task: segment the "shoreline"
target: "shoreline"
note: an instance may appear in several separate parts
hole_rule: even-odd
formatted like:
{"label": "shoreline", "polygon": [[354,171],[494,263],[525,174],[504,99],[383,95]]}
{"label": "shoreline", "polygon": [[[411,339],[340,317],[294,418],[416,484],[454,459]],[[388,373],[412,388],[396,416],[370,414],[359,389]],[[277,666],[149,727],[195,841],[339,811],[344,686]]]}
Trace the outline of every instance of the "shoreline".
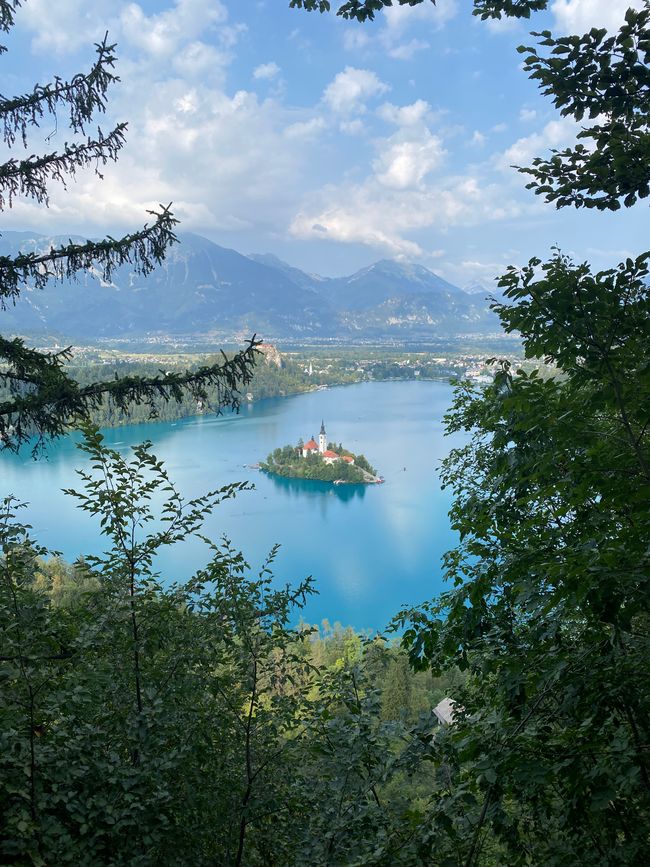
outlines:
{"label": "shoreline", "polygon": [[[364,379],[354,382],[345,382],[329,384],[325,386],[318,386],[303,390],[289,391],[282,394],[270,395],[252,400],[247,400],[244,394],[241,399],[239,409],[233,412],[239,415],[244,407],[259,404],[269,400],[284,399],[306,394],[316,393],[320,391],[338,388],[346,388],[369,383],[410,382],[440,382],[449,384],[453,381],[448,377],[434,377],[407,379],[401,379],[397,377],[388,377],[384,379]],[[196,412],[178,416],[170,419],[152,418],[136,420],[125,418],[114,424],[100,423],[100,429],[118,429],[124,427],[149,424],[172,424],[191,419],[217,417],[221,414],[217,410],[208,412]]]}
{"label": "shoreline", "polygon": [[385,483],[384,476],[373,476],[364,470],[364,475],[368,477],[361,481],[350,481],[342,479],[331,480],[325,479],[309,479],[302,476],[286,475],[267,469],[259,465],[248,465],[249,468],[256,469],[270,476],[287,479],[309,482],[321,482],[319,483],[335,486],[342,485],[359,486],[380,485]]}

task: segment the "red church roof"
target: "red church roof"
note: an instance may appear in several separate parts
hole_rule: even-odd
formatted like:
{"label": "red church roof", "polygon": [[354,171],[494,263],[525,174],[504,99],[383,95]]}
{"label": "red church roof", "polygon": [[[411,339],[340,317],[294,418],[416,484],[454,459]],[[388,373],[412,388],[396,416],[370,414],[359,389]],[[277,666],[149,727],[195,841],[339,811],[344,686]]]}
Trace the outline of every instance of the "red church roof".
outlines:
{"label": "red church roof", "polygon": [[339,456],[336,452],[329,450],[327,450],[323,452],[323,457],[330,458],[338,458]]}
{"label": "red church roof", "polygon": [[318,449],[318,446],[314,439],[311,439],[302,447],[307,450],[311,450]]}
{"label": "red church roof", "polygon": [[349,463],[353,463],[354,459],[350,456],[342,456],[342,460],[343,460]]}

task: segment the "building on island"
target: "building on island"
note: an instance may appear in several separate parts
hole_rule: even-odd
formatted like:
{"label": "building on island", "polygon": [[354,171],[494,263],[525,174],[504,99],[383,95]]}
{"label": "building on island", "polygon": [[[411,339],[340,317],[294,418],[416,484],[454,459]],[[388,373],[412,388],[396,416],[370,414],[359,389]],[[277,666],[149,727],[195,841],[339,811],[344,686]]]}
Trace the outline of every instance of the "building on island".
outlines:
{"label": "building on island", "polygon": [[349,464],[354,464],[354,458],[348,455],[342,456],[332,450],[327,448],[327,437],[324,422],[322,420],[318,443],[313,436],[302,446],[302,457],[306,458],[311,454],[319,453],[322,457],[325,463],[331,464],[337,461],[342,460]]}

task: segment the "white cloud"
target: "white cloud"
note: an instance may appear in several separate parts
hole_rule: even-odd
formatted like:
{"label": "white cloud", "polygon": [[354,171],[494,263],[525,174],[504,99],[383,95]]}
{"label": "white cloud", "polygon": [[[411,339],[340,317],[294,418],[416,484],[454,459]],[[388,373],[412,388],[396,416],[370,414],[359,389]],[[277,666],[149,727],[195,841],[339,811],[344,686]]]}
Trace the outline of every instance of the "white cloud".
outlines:
{"label": "white cloud", "polygon": [[326,88],[323,95],[323,99],[334,112],[346,114],[365,111],[365,104],[366,100],[384,93],[390,89],[388,85],[381,81],[373,71],[347,66],[345,70],[337,74],[334,79]]}
{"label": "white cloud", "polygon": [[428,103],[421,99],[417,99],[414,103],[402,106],[397,106],[391,103],[385,103],[377,109],[377,114],[381,119],[401,127],[414,125],[422,122],[430,111],[430,107]]}
{"label": "white cloud", "polygon": [[592,27],[605,27],[611,30],[618,29],[623,22],[626,10],[630,7],[637,9],[642,8],[643,4],[642,0],[554,0],[551,9],[554,14],[557,26],[565,33],[577,33],[581,34],[588,31]]}
{"label": "white cloud", "polygon": [[291,139],[311,139],[319,135],[326,127],[326,123],[323,117],[315,117],[308,120],[294,123],[287,126],[284,132],[285,137]]}
{"label": "white cloud", "polygon": [[271,80],[279,74],[280,68],[275,62],[271,61],[257,66],[253,72],[253,77],[257,80]]}
{"label": "white cloud", "polygon": [[352,24],[344,30],[343,41],[344,48],[348,51],[358,52],[366,48],[371,41],[367,28],[357,27]]}
{"label": "white cloud", "polygon": [[190,90],[177,99],[174,104],[175,109],[182,114],[192,114],[196,112],[198,107],[198,101],[196,91]]}
{"label": "white cloud", "polygon": [[418,53],[430,49],[430,42],[421,36],[438,32],[455,16],[458,10],[458,0],[438,0],[436,5],[427,0],[417,6],[397,5],[383,8],[381,17],[382,21],[381,25],[373,31],[370,27],[347,27],[343,35],[343,46],[348,51],[357,52],[361,51],[366,52],[373,47],[377,48],[383,53],[394,59],[409,61]]}
{"label": "white cloud", "polygon": [[572,119],[568,118],[550,121],[541,131],[519,139],[505,151],[499,159],[499,163],[503,169],[513,166],[527,166],[535,156],[543,156],[549,148],[559,149],[571,146],[575,141],[576,135],[580,128]]}
{"label": "white cloud", "polygon": [[[292,221],[290,231],[294,237],[304,239],[326,238],[345,243],[362,243],[396,256],[424,258],[425,253],[412,234],[430,230],[445,232],[453,227],[478,225],[519,215],[523,208],[502,186],[485,179],[481,173],[443,175],[446,153],[442,138],[432,133],[422,120],[428,107],[424,102],[416,107],[406,106],[417,123],[400,126],[392,135],[375,140],[376,156],[372,163],[372,172],[361,182],[326,186],[317,193],[308,194],[303,205]],[[391,104],[383,104],[378,113],[387,120],[397,123],[410,114]]]}
{"label": "white cloud", "polygon": [[[218,0],[169,0],[154,14],[147,14],[145,3],[74,0],[31,0],[20,9],[17,26],[31,37],[34,50],[40,52],[70,52],[102,38],[106,28],[120,47],[117,71],[123,82],[110,90],[109,115],[102,119],[102,128],[124,119],[129,121],[126,145],[117,163],[105,166],[102,181],[90,171],[80,173],[65,191],[53,183],[49,211],[27,200],[18,201],[5,218],[17,226],[27,225],[39,228],[64,226],[66,231],[116,232],[142,225],[147,210],[169,200],[184,229],[212,231],[287,225],[310,182],[326,122],[313,107],[291,108],[274,99],[262,100],[249,90],[228,90],[224,72],[244,25],[228,18],[225,4]],[[50,148],[59,145],[63,130],[50,143]]]}
{"label": "white cloud", "polygon": [[[228,12],[222,0],[178,0],[168,9],[149,15],[135,2],[119,3],[108,0],[57,0],[56,4],[47,0],[30,0],[19,10],[18,23],[32,34],[32,50],[38,54],[48,53],[65,54],[100,41],[108,30],[110,40],[119,43],[121,57],[125,47],[136,47],[140,53],[134,62],[141,64],[147,59],[159,60],[171,58],[174,66],[181,73],[201,74],[211,66],[223,64],[229,60],[225,52],[235,44],[244,26],[227,24]],[[222,51],[197,39],[203,33],[215,34]]]}
{"label": "white cloud", "polygon": [[339,129],[344,133],[348,135],[361,135],[365,130],[364,123],[358,118],[342,121],[339,125]]}
{"label": "white cloud", "polygon": [[462,260],[458,265],[453,268],[456,278],[459,282],[463,281],[466,285],[473,282],[479,283],[486,287],[488,293],[496,290],[495,280],[503,274],[508,266],[509,260],[505,257],[503,261],[492,261]]}
{"label": "white cloud", "polygon": [[382,221],[374,220],[370,223],[364,218],[369,209],[369,203],[360,191],[353,191],[355,203],[361,210],[356,214],[349,210],[343,210],[332,207],[315,215],[299,213],[292,222],[290,232],[294,237],[302,239],[326,239],[346,243],[360,243],[386,251],[393,255],[401,255],[417,259],[423,255],[423,250],[417,243],[404,239],[391,227],[382,226]]}
{"label": "white cloud", "polygon": [[382,150],[380,154],[373,164],[378,182],[387,187],[402,190],[420,186],[429,173],[441,164],[445,153],[441,140],[427,130],[422,136],[412,140],[391,140]]}
{"label": "white cloud", "polygon": [[443,28],[458,12],[457,0],[438,0],[435,6],[430,2],[426,1],[418,6],[400,5],[391,6],[383,8],[383,14],[387,29],[395,36],[400,36],[412,26],[416,26],[420,29],[428,27],[439,30]]}
{"label": "white cloud", "polygon": [[[48,0],[31,0],[20,8],[17,21],[32,33],[32,49],[36,52],[49,52],[61,54],[101,41],[106,30],[106,21],[112,18],[112,6],[109,0],[99,0],[91,5],[85,0],[57,0],[56,4]],[[116,28],[114,23],[110,30],[111,36]]]}
{"label": "white cloud", "polygon": [[479,26],[484,26],[492,33],[498,35],[512,33],[521,29],[521,24],[520,20],[512,17],[503,16],[500,18],[490,18],[485,21],[481,21],[477,22]]}
{"label": "white cloud", "polygon": [[123,36],[132,44],[152,55],[159,58],[168,56],[177,50],[179,45],[189,40],[194,40],[210,26],[225,23],[228,16],[227,11],[221,0],[177,0],[174,8],[147,16],[138,3],[130,3],[121,11],[120,22]]}
{"label": "white cloud", "polygon": [[[28,200],[19,200],[5,218],[15,225],[57,228],[98,234],[133,229],[147,219],[146,210],[170,200],[183,228],[207,232],[288,225],[318,160],[319,140],[327,122],[311,107],[292,109],[273,99],[262,100],[249,90],[228,91],[223,73],[242,26],[227,19],[224,4],[212,0],[168,2],[168,9],[149,16],[135,3],[113,3],[97,21],[100,39],[108,25],[121,50],[117,70],[123,82],[110,90],[109,115],[101,123],[106,128],[119,120],[129,120],[127,143],[117,163],[105,166],[102,181],[90,171],[80,173],[65,191],[53,183],[49,211]],[[48,7],[39,0],[24,5],[44,9],[42,21],[20,15],[18,24],[32,36],[34,46],[49,39],[49,50],[76,51],[76,44],[66,35],[75,33],[74,16],[79,13],[80,27],[84,27],[84,5],[71,0],[56,2],[56,15],[48,15]],[[56,148],[63,131],[49,143]],[[96,37],[84,35],[85,46]]]}
{"label": "white cloud", "polygon": [[388,55],[394,59],[405,60],[409,60],[418,52],[428,49],[431,45],[423,40],[414,38],[406,42],[387,46]]}
{"label": "white cloud", "polygon": [[217,49],[213,46],[197,40],[182,48],[175,54],[172,64],[175,71],[185,78],[200,78],[220,70],[230,62],[228,54]]}
{"label": "white cloud", "polygon": [[[70,51],[102,37],[107,25],[120,47],[119,73],[123,83],[111,90],[106,129],[113,120],[129,120],[128,143],[117,164],[105,167],[103,182],[87,171],[64,191],[53,188],[50,212],[23,200],[4,216],[15,223],[39,228],[65,226],[67,231],[116,232],[142,224],[145,210],[170,200],[183,228],[212,233],[222,230],[280,235],[287,226],[294,238],[328,238],[347,243],[367,244],[391,254],[427,258],[438,243],[430,234],[516,217],[531,208],[518,183],[509,183],[499,169],[512,162],[524,162],[547,147],[568,144],[576,132],[559,122],[514,143],[500,158],[468,169],[461,162],[468,152],[462,145],[460,117],[442,127],[439,114],[423,98],[401,105],[386,101],[390,85],[360,61],[335,74],[323,92],[297,106],[286,105],[284,92],[265,99],[250,90],[251,81],[277,80],[280,70],[274,61],[229,69],[243,26],[227,16],[225,1],[211,0],[159,0],[167,7],[149,15],[150,2],[66,0],[31,0],[20,12],[38,51]],[[386,56],[391,50],[408,54],[410,42],[423,38],[434,25],[435,7],[398,7],[366,40],[370,28],[354,31],[357,48],[382,45]],[[479,146],[485,135],[467,124],[465,136]],[[250,77],[243,89],[233,90],[237,74]],[[456,4],[442,2],[436,9],[450,15]],[[42,11],[43,18],[25,17],[28,7]],[[347,142],[341,134],[362,137]]]}
{"label": "white cloud", "polygon": [[523,211],[519,204],[504,197],[502,188],[492,184],[482,184],[475,176],[443,178],[418,189],[400,190],[387,188],[373,178],[353,187],[331,187],[322,191],[322,204],[303,208],[293,220],[290,229],[292,236],[303,239],[326,238],[346,243],[361,243],[397,255],[419,258],[425,256],[421,245],[407,236],[411,233],[427,229],[445,231],[453,227],[481,225],[491,221],[516,217]]}
{"label": "white cloud", "polygon": [[476,146],[480,147],[484,145],[486,141],[486,136],[478,130],[475,130],[472,136],[471,143]]}
{"label": "white cloud", "polygon": [[537,111],[523,107],[520,111],[519,117],[521,121],[525,122],[529,122],[537,118]]}

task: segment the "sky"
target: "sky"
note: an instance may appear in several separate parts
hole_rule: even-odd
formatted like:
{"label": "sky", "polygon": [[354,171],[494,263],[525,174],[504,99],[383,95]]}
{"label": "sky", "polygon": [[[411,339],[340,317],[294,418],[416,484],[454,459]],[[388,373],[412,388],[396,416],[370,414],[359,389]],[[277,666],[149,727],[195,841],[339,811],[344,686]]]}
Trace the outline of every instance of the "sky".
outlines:
{"label": "sky", "polygon": [[[472,0],[438,0],[437,6],[393,7],[363,25],[327,15],[288,9],[290,0],[23,0],[14,29],[3,40],[10,50],[1,57],[4,96],[25,92],[57,75],[66,78],[91,66],[95,44],[106,32],[117,45],[119,83],[110,89],[108,115],[97,119],[104,131],[117,121],[128,121],[128,141],[117,163],[105,166],[103,181],[87,170],[64,188],[52,185],[49,210],[20,198],[2,214],[0,228],[96,236],[136,230],[146,219],[146,210],[170,201],[184,231],[193,231],[241,252],[272,252],[299,268],[329,276],[348,274],[384,257],[419,263],[462,287],[477,281],[486,287],[510,264],[521,265],[533,256],[547,257],[553,245],[600,270],[647,249],[647,204],[614,214],[555,209],[525,189],[525,179],[512,168],[574,142],[577,126],[561,116],[522,71],[517,45],[534,43],[530,30],[552,29],[557,35],[619,25],[629,5],[641,6],[641,0],[551,0],[548,10],[525,22],[482,22],[471,15]],[[47,118],[26,151],[17,146],[11,157],[62,148],[71,131]]]}

